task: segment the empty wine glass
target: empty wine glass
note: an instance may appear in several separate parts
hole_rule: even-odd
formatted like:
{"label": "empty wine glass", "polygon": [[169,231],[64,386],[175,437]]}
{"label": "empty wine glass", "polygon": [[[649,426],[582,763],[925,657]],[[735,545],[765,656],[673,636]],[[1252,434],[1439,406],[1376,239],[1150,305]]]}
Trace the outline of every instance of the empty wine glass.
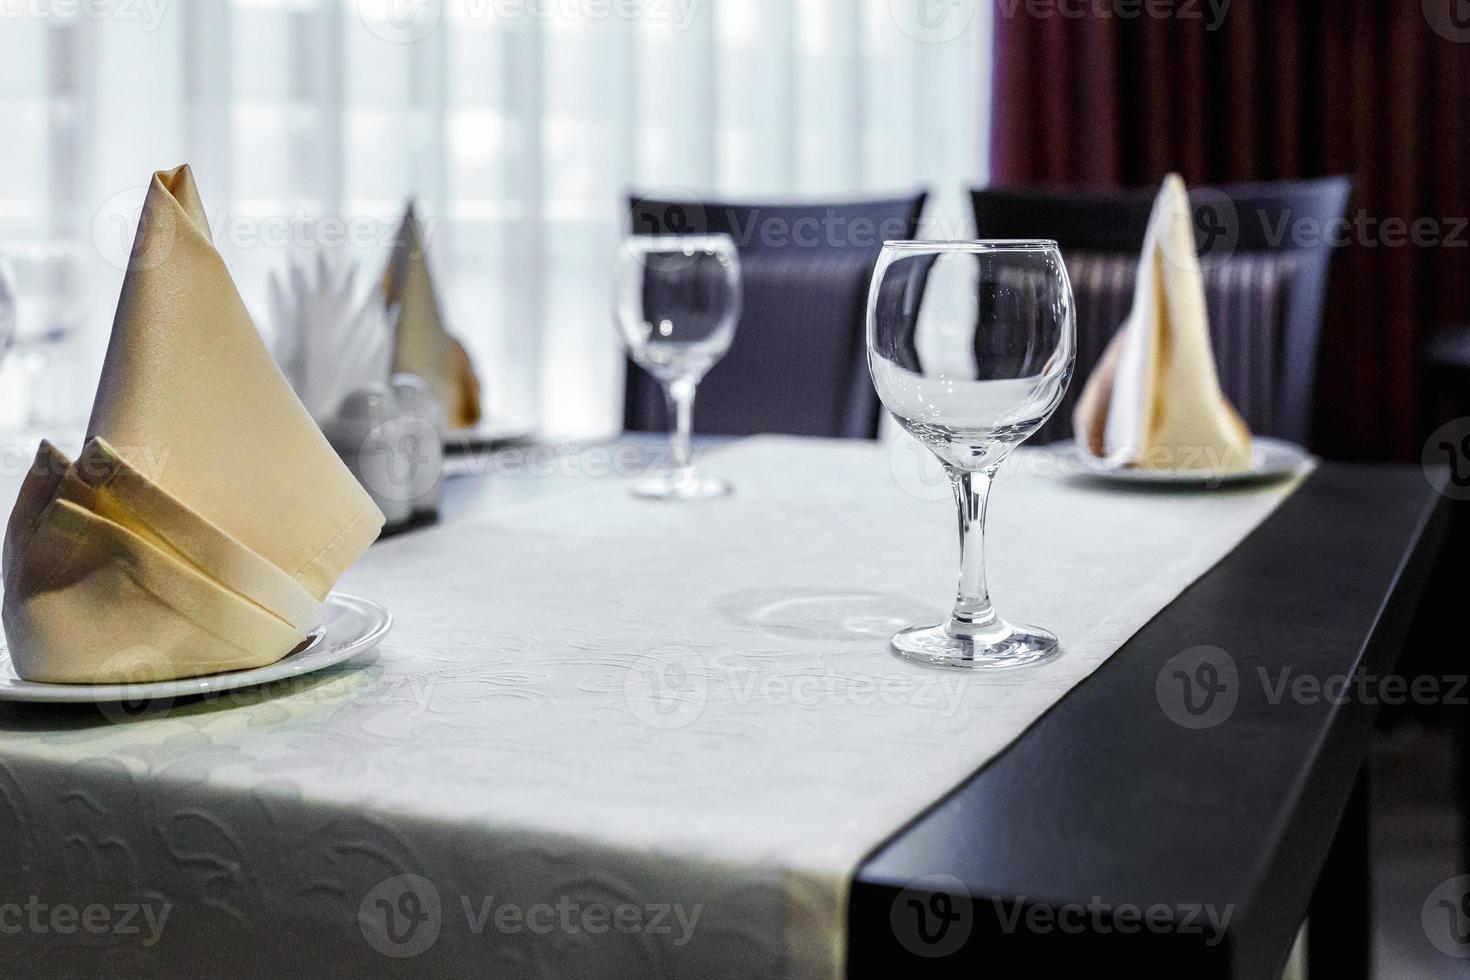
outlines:
{"label": "empty wine glass", "polygon": [[1075,314],[1070,283],[1058,247],[1049,241],[887,242],[876,265],[869,295],[867,329],[869,365],[879,397],[901,426],[939,458],[951,481],[959,511],[961,554],[958,593],[952,614],[944,624],[908,628],[892,637],[892,650],[901,656],[936,666],[959,668],[1006,668],[1041,663],[1059,654],[1058,638],[1040,627],[1013,625],[1000,618],[990,602],[985,573],[984,520],[991,483],[1004,457],[1045,423],[1058,406],[1070,380],[1075,357]]}
{"label": "empty wine glass", "polygon": [[15,293],[14,274],[4,254],[0,252],[0,365],[4,362],[6,356],[15,337],[17,316],[17,301]]}
{"label": "empty wine glass", "polygon": [[616,319],[631,358],[658,381],[663,390],[673,424],[671,442],[673,466],[669,472],[650,475],[633,486],[634,494],[657,499],[701,499],[730,493],[727,481],[699,475],[691,454],[691,439],[694,401],[698,382],[729,350],[741,307],[739,258],[733,240],[727,235],[630,236],[621,247],[616,271]]}
{"label": "empty wine glass", "polygon": [[69,426],[75,419],[56,417],[72,412],[78,406],[67,404],[69,391],[56,372],[55,355],[83,325],[91,295],[84,284],[82,247],[72,242],[44,241],[1,244],[7,266],[0,274],[7,281],[0,285],[0,320],[4,320],[8,294],[12,329],[11,341],[24,377],[22,431],[15,435],[24,441],[36,441],[44,435],[60,439],[60,433],[48,431],[53,424]]}

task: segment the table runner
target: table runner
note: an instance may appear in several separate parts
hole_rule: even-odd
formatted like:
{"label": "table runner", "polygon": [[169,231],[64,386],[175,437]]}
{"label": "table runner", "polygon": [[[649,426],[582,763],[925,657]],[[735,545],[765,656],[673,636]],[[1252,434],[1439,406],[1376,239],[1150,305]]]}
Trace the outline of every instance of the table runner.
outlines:
{"label": "table runner", "polygon": [[[46,709],[0,709],[0,849],[14,853],[0,874],[0,904],[19,894],[79,905],[101,894],[169,913],[156,943],[108,942],[114,974],[149,976],[175,970],[269,976],[308,967],[321,975],[831,977],[842,974],[847,886],[863,856],[1005,747],[1269,514],[1296,484],[1203,493],[1137,491],[1062,478],[1045,452],[1021,450],[995,485],[988,555],[994,597],[1004,616],[1055,630],[1065,655],[1043,667],[985,677],[933,670],[892,658],[885,640],[899,624],[942,617],[954,587],[954,513],[941,488],[915,477],[916,453],[861,444],[762,436],[709,455],[707,466],[736,483],[734,497],[690,505],[634,500],[617,480],[377,545],[341,586],[385,602],[397,621],[378,656],[292,685],[175,706],[163,716],[115,724]],[[88,956],[98,949],[26,935],[0,944],[0,955]]]}

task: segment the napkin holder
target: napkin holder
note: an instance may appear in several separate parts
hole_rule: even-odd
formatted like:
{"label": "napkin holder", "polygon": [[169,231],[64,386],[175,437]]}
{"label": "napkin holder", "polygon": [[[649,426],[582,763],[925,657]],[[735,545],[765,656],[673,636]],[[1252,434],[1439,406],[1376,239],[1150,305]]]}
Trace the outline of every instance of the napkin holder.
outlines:
{"label": "napkin holder", "polygon": [[360,295],[357,265],[320,249],[313,261],[295,261],[284,275],[270,275],[270,288],[276,328],[273,349],[279,367],[310,414],[320,423],[331,419],[348,395],[364,386],[385,382],[389,377],[393,355],[393,319],[376,290]]}
{"label": "napkin holder", "polygon": [[393,385],[372,384],[351,392],[323,430],[332,446],[386,517],[385,535],[436,522],[438,516],[444,466],[444,443],[435,403],[421,379],[396,375]]}

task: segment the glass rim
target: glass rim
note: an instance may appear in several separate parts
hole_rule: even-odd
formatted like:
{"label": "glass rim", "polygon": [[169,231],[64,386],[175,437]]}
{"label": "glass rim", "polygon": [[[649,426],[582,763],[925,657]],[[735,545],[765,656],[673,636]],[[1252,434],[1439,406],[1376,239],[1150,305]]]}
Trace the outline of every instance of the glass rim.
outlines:
{"label": "glass rim", "polygon": [[1050,239],[983,239],[933,240],[901,239],[884,241],[884,248],[899,251],[961,252],[1006,251],[1039,251],[1060,249],[1058,243]]}
{"label": "glass rim", "polygon": [[735,248],[735,241],[731,234],[723,232],[705,232],[701,233],[666,233],[652,234],[630,233],[624,237],[621,248],[643,252],[656,251],[662,249],[681,251],[690,247],[699,248]]}

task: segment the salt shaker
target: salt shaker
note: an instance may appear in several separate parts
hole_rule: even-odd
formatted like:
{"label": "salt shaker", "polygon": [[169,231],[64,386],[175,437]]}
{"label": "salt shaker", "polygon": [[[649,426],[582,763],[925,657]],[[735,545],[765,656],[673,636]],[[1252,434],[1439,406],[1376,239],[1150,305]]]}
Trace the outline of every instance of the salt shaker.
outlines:
{"label": "salt shaker", "polygon": [[398,408],[396,394],[385,385],[371,385],[352,392],[343,402],[336,416],[324,429],[330,443],[386,517],[385,529],[390,530],[409,521],[413,515],[414,494],[408,486],[412,481],[412,474],[402,465],[400,444],[405,434],[405,422]]}
{"label": "salt shaker", "polygon": [[447,425],[445,413],[425,381],[416,375],[400,373],[392,377],[391,386],[397,400],[399,414],[413,431],[404,437],[400,447],[404,452],[422,460],[426,476],[430,472],[436,475],[433,480],[424,479],[418,484],[412,507],[415,518],[437,515],[441,493],[444,447],[443,440]]}

